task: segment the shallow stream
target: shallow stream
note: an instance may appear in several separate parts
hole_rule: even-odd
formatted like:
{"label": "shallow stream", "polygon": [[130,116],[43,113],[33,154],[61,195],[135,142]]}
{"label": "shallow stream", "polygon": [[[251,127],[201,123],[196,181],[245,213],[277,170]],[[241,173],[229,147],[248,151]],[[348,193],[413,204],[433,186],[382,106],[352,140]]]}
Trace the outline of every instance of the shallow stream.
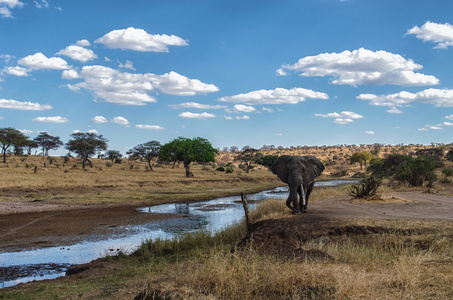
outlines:
{"label": "shallow stream", "polygon": [[[240,196],[218,198],[207,201],[184,204],[178,203],[139,208],[140,211],[152,213],[171,213],[184,215],[184,218],[167,220],[140,225],[126,226],[126,233],[119,235],[98,236],[71,246],[52,247],[28,251],[10,252],[0,253],[0,288],[12,286],[28,281],[56,278],[64,275],[70,265],[86,263],[103,256],[116,254],[120,250],[127,253],[133,252],[143,241],[157,238],[168,239],[199,230],[204,230],[212,232],[217,232],[241,220],[245,216]],[[251,209],[255,206],[255,202],[269,198],[286,199],[288,195],[288,187],[280,187],[275,189],[247,195]],[[316,182],[314,186],[333,186],[358,182],[349,180],[333,180],[329,181]]]}

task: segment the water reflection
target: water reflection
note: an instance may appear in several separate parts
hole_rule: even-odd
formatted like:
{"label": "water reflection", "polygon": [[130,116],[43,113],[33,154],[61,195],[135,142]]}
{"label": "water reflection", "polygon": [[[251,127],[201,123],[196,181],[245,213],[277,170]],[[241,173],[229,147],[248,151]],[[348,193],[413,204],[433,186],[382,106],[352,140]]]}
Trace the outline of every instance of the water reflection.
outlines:
{"label": "water reflection", "polygon": [[[46,248],[28,251],[0,253],[0,268],[15,268],[19,267],[26,270],[26,266],[34,271],[23,272],[21,278],[9,278],[2,283],[0,277],[0,288],[15,285],[19,283],[63,276],[68,265],[85,263],[109,254],[115,254],[119,250],[126,252],[131,252],[146,240],[159,238],[164,239],[169,239],[180,236],[186,233],[200,230],[204,230],[215,233],[241,220],[245,214],[239,196],[224,197],[204,202],[168,204],[141,208],[139,211],[153,213],[169,213],[183,215],[178,219],[164,220],[158,222],[135,226],[126,226],[127,232],[121,235],[96,237],[92,237],[88,240],[71,246]],[[289,187],[280,187],[275,189],[248,195],[250,209],[256,206],[255,202],[269,198],[286,199]],[[357,182],[348,180],[333,180],[315,183],[316,186],[334,186]],[[48,270],[51,263],[59,266],[52,270]]]}

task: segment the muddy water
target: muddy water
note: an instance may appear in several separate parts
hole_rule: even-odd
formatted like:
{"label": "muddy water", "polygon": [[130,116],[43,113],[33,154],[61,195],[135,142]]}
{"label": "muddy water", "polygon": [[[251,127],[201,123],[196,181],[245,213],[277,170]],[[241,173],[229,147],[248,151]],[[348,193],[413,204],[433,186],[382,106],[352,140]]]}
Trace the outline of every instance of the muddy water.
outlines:
{"label": "muddy water", "polygon": [[[28,281],[56,278],[64,275],[67,268],[71,265],[85,263],[106,255],[113,255],[120,251],[131,252],[145,240],[158,238],[169,239],[180,236],[186,233],[201,230],[216,232],[242,219],[244,214],[239,196],[220,198],[208,201],[186,204],[169,204],[140,208],[142,212],[182,214],[184,218],[168,220],[148,224],[126,227],[125,234],[92,237],[88,240],[71,246],[47,248],[29,251],[0,253],[0,288],[11,286]],[[288,191],[287,187],[284,187],[247,195],[253,209],[254,202],[269,198],[286,199]],[[355,182],[342,180],[333,180],[331,181],[317,182],[315,186],[334,186]]]}

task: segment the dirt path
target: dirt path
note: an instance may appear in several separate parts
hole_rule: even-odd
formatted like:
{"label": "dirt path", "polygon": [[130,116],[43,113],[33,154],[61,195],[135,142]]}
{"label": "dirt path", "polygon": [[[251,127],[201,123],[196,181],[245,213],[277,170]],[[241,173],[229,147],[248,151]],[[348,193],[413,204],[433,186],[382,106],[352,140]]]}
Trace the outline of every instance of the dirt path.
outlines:
{"label": "dirt path", "polygon": [[[94,205],[90,206],[82,205],[69,206],[55,203],[25,201],[23,202],[0,202],[0,252],[9,251],[18,251],[28,249],[70,245],[85,240],[88,236],[119,233],[123,230],[120,226],[143,224],[170,218],[176,218],[176,215],[143,213],[136,210],[137,205]],[[435,193],[424,193],[420,191],[396,192],[384,195],[384,201],[370,202],[351,200],[351,197],[346,196],[309,203],[309,213],[325,217],[334,218],[342,217],[347,218],[363,217],[392,219],[397,218],[423,219],[430,220],[453,220],[453,186],[449,186]]]}

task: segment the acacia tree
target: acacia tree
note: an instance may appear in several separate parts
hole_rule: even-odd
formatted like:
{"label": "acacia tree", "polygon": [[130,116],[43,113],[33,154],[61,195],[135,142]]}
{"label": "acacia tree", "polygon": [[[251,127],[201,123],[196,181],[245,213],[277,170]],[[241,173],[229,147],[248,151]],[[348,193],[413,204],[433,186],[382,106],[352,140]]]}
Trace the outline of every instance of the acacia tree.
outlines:
{"label": "acacia tree", "polygon": [[246,173],[249,173],[249,171],[253,163],[261,163],[263,155],[259,151],[259,150],[246,146],[244,150],[235,158],[235,160],[240,161],[242,161],[246,166]]}
{"label": "acacia tree", "polygon": [[364,164],[366,168],[367,162],[369,162],[373,157],[374,156],[370,153],[365,151],[363,152],[355,152],[349,159],[351,164],[358,163],[360,164],[360,168],[362,171],[363,167]]}
{"label": "acacia tree", "polygon": [[75,153],[82,158],[82,165],[84,170],[87,161],[88,162],[92,168],[92,164],[89,158],[99,152],[107,149],[107,144],[108,140],[101,135],[94,133],[87,133],[78,132],[71,134],[72,139],[67,142],[65,147],[70,151]]}
{"label": "acacia tree", "polygon": [[151,166],[151,161],[156,158],[159,157],[159,153],[161,148],[162,147],[160,142],[153,140],[155,141],[150,141],[143,144],[138,145],[126,152],[126,154],[130,155],[130,159],[134,160],[139,158],[143,158],[147,160],[150,170],[153,171],[152,164]]}
{"label": "acacia tree", "polygon": [[12,145],[20,145],[24,144],[27,139],[27,137],[18,130],[10,127],[6,127],[8,128],[1,128],[0,131],[0,143],[2,144],[3,162],[4,163],[6,163],[6,152],[8,148]]}
{"label": "acacia tree", "polygon": [[182,137],[179,137],[170,142],[165,144],[160,148],[159,159],[163,161],[174,162],[179,161],[183,161],[184,166],[186,171],[186,177],[190,177],[194,175],[190,170],[190,163],[195,162],[201,163],[214,162],[215,160],[215,156],[218,152],[207,139],[201,138],[199,137],[191,139]]}
{"label": "acacia tree", "polygon": [[105,155],[106,158],[110,160],[112,160],[111,161],[113,165],[114,160],[119,159],[123,156],[122,155],[119,150],[108,150]]}
{"label": "acacia tree", "polygon": [[51,150],[56,150],[62,146],[63,144],[58,136],[53,136],[51,135],[47,132],[41,132],[34,140],[34,141],[38,146],[42,148],[43,154],[43,156],[48,156],[48,151]]}

